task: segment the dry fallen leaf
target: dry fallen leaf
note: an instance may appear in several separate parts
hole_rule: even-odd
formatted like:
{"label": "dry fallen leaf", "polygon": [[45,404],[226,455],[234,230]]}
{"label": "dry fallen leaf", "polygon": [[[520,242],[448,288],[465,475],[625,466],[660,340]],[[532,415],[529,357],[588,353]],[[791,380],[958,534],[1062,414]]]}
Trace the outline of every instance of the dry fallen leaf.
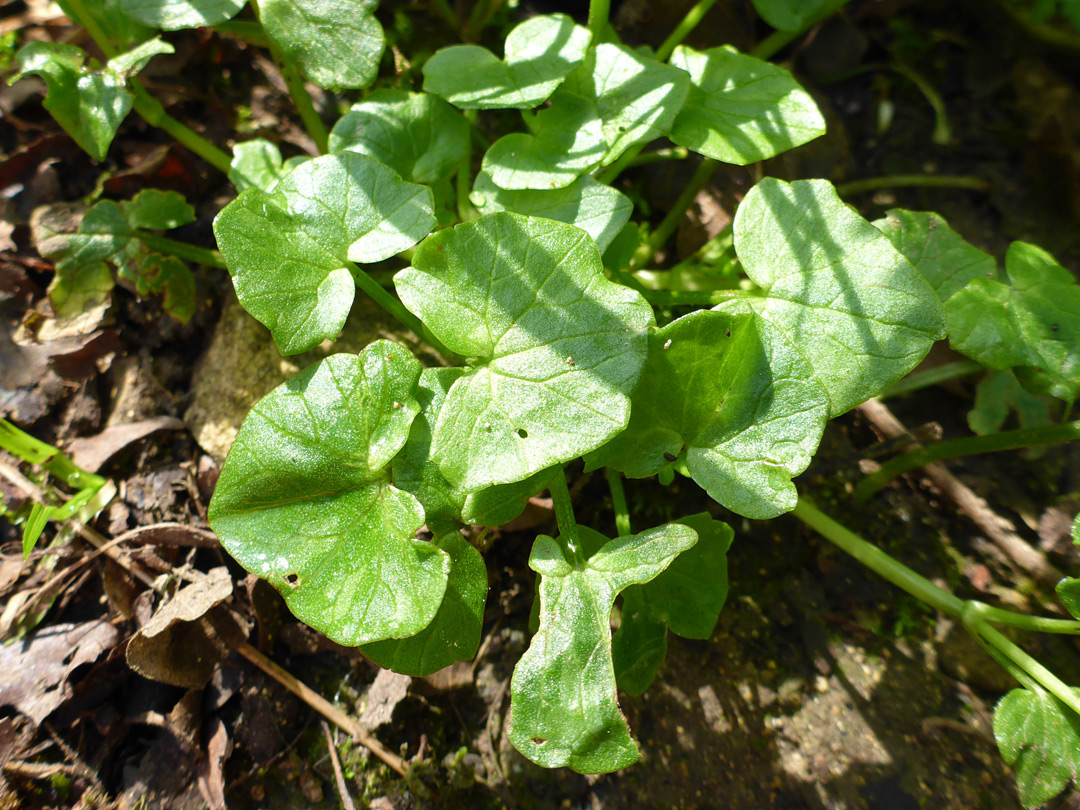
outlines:
{"label": "dry fallen leaf", "polygon": [[95,436],[75,439],[68,444],[67,450],[76,465],[90,472],[98,472],[110,458],[132,444],[158,431],[184,429],[184,423],[175,417],[162,415],[138,422],[111,426]]}

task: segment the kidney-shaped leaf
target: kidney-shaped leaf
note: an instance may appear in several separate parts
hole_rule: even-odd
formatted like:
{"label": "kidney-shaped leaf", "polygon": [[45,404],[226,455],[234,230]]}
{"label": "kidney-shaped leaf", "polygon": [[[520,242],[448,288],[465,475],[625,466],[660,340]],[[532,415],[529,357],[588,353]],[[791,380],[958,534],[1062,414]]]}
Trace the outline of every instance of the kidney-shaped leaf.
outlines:
{"label": "kidney-shaped leaf", "polygon": [[404,674],[420,677],[431,674],[460,660],[469,660],[475,655],[480,644],[484,609],[488,586],[486,568],[482,556],[456,529],[436,538],[433,543],[450,556],[450,570],[442,603],[432,622],[416,635],[403,639],[381,641],[363,646],[363,653],[382,667]]}
{"label": "kidney-shaped leaf", "polygon": [[739,514],[756,519],[772,518],[793,508],[798,497],[791,479],[806,469],[820,440],[829,411],[825,392],[810,366],[777,328],[761,317],[700,310],[675,321],[650,336],[648,360],[634,396],[630,424],[626,430],[588,459],[588,467],[612,466],[635,478],[657,474],[685,451],[690,474],[716,501]]}
{"label": "kidney-shaped leaf", "polygon": [[786,183],[767,177],[749,192],[737,210],[734,225],[735,249],[749,278],[764,290],[764,298],[735,299],[716,308],[721,311],[740,312],[748,305],[778,329],[806,359],[829,396],[829,417],[838,416],[888,387],[920,362],[934,341],[945,334],[941,306],[932,288],[881,232],[841,201],[832,185],[823,179]]}
{"label": "kidney-shaped leaf", "polygon": [[522,512],[528,498],[546,488],[551,471],[542,471],[516,483],[492,486],[472,493],[466,493],[448,482],[430,453],[433,431],[450,387],[466,370],[458,368],[429,368],[422,372],[416,395],[422,409],[413,423],[408,441],[393,463],[393,478],[396,486],[415,495],[423,506],[428,522],[439,520],[456,523],[497,526],[512,520]]}
{"label": "kidney-shaped leaf", "polygon": [[673,124],[670,137],[672,141],[716,160],[741,165],[767,159],[823,135],[826,130],[825,120],[811,97],[785,69],[726,46],[700,52],[680,45],[672,55],[671,64],[689,73],[692,84],[686,101]]}
{"label": "kidney-shaped leaf", "polygon": [[[1072,780],[1080,785],[1080,717],[1049,693],[1038,693],[1017,687],[1004,696],[994,709],[993,730],[1002,758],[1015,768],[1017,787],[1022,804],[1029,808],[1037,807],[1062,792]],[[1080,697],[1080,689],[1074,687],[1073,691]]]}
{"label": "kidney-shaped leaf", "polygon": [[449,482],[466,491],[521,480],[548,467],[566,462],[601,445],[625,427],[629,416],[629,394],[637,380],[646,355],[646,329],[653,321],[652,309],[640,294],[604,278],[599,253],[587,233],[568,224],[500,212],[431,235],[417,250],[412,265],[394,278],[403,301],[447,348],[469,359],[467,372],[453,383],[435,426],[432,453]]}
{"label": "kidney-shaped leaf", "polygon": [[375,91],[338,120],[329,136],[330,152],[351,151],[371,155],[391,167],[403,177],[418,183],[430,184],[449,175],[464,154],[469,142],[469,125],[465,118],[439,97],[429,94],[383,89]]}
{"label": "kidney-shaped leaf", "polygon": [[946,306],[950,343],[954,349],[991,368],[1027,367],[1041,372],[1046,381],[1044,388],[1054,396],[1070,401],[1080,395],[1080,286],[1070,272],[1059,265],[1051,255],[1037,246],[1015,241],[1008,249],[1005,264],[1010,284],[991,279],[975,279],[949,299]]}
{"label": "kidney-shaped leaf", "polygon": [[334,90],[367,87],[375,80],[385,45],[385,37],[382,27],[373,14],[378,0],[259,0],[260,21],[266,33],[278,46],[289,61],[294,62],[309,79],[323,88]]}
{"label": "kidney-shaped leaf", "polygon": [[536,16],[516,26],[505,39],[505,58],[501,61],[487,49],[474,45],[456,45],[439,50],[423,65],[424,90],[440,96],[461,109],[533,108],[546,100],[560,83],[581,63],[590,40],[589,30],[575,24],[571,18],[562,14]]}
{"label": "kidney-shaped leaf", "polygon": [[697,534],[690,526],[671,524],[611,541],[583,563],[574,562],[554,539],[543,535],[537,538],[528,565],[539,574],[539,629],[515,669],[511,684],[510,741],[524,756],[545,767],[569,767],[580,773],[610,772],[627,766],[638,760],[638,750],[618,706],[611,649],[610,612],[619,592],[631,585],[649,582],[668,566],[677,555],[696,544]]}
{"label": "kidney-shaped leaf", "polygon": [[445,591],[450,557],[437,546],[413,539],[425,516],[416,498],[391,486],[386,467],[404,444],[419,406],[414,394],[421,367],[406,349],[388,341],[377,341],[358,355],[337,354],[322,360],[275,389],[254,406],[242,426],[224,466],[210,509],[210,521],[225,547],[244,567],[274,584],[297,617],[342,644],[355,645],[416,634],[432,622]]}
{"label": "kidney-shaped leaf", "polygon": [[247,0],[120,0],[120,6],[125,14],[145,25],[169,31],[196,27],[213,26],[232,18],[245,6]]}
{"label": "kidney-shaped leaf", "polygon": [[269,192],[249,187],[219,213],[214,222],[215,236],[234,283],[239,300],[248,312],[270,329],[282,354],[300,353],[338,335],[351,308],[356,289],[349,263],[382,261],[411,246],[427,235],[435,224],[431,189],[402,181],[393,170],[369,156],[346,152],[310,160],[295,168]]}

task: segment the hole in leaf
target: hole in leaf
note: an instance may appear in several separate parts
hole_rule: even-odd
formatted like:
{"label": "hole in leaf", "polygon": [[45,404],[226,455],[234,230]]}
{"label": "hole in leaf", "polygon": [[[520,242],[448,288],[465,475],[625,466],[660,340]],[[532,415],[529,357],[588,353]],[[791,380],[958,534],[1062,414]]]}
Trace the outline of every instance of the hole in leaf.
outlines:
{"label": "hole in leaf", "polygon": [[516,432],[519,437],[523,439],[528,437],[528,433],[525,429],[519,428]]}
{"label": "hole in leaf", "polygon": [[548,741],[544,738],[539,737],[535,737],[531,739],[531,743],[538,745],[543,745]]}
{"label": "hole in leaf", "polygon": [[294,588],[298,587],[300,582],[300,578],[298,574],[294,573],[288,573],[284,578],[289,585]]}
{"label": "hole in leaf", "polygon": [[673,454],[668,452],[663,452],[663,456],[669,463],[677,460],[677,456]]}

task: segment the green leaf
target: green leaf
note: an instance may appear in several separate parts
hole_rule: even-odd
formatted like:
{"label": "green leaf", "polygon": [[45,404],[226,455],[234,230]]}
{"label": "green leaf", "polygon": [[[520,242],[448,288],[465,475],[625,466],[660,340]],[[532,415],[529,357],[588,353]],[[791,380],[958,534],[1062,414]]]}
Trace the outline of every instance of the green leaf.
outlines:
{"label": "green leaf", "polygon": [[124,53],[119,54],[108,62],[107,69],[126,77],[133,76],[143,69],[155,55],[174,53],[174,47],[159,38],[155,38],[139,45]]}
{"label": "green leaf", "polygon": [[424,91],[436,94],[460,109],[534,108],[547,99],[561,82],[581,63],[590,40],[589,30],[575,24],[571,18],[562,14],[536,16],[516,26],[505,39],[505,58],[501,61],[487,49],[474,45],[456,45],[439,50],[423,65]]}
{"label": "green leaf", "polygon": [[373,14],[378,0],[337,0],[331,3],[324,0],[259,0],[260,20],[266,33],[278,46],[287,60],[296,64],[306,77],[319,86],[334,91],[350,88],[365,88],[375,80],[385,45],[385,36],[381,25]]}
{"label": "green leaf", "polygon": [[972,431],[980,435],[992,434],[1001,430],[1011,409],[1017,412],[1021,428],[1051,424],[1048,405],[1037,396],[1025,390],[1010,369],[989,375],[977,385],[974,406],[968,413],[967,422]]}
{"label": "green leaf", "polygon": [[[151,38],[155,32],[155,28],[146,26],[134,20],[122,10],[122,0],[83,0],[82,5],[88,15],[98,22],[101,27],[122,50],[128,49]],[[57,0],[57,4],[72,21],[80,18],[67,0]]]}
{"label": "green leaf", "polygon": [[[132,275],[138,295],[163,294],[163,309],[181,323],[187,323],[195,312],[197,307],[195,280],[189,268],[179,258],[151,252],[137,267],[137,272]],[[121,271],[120,276],[125,278],[125,272]]]}
{"label": "green leaf", "polygon": [[754,6],[759,15],[771,26],[782,31],[793,32],[802,31],[826,10],[832,0],[752,0]]}
{"label": "green leaf", "polygon": [[764,297],[737,300],[717,307],[720,311],[740,312],[748,305],[785,335],[807,360],[828,394],[831,418],[839,415],[887,388],[917,365],[944,331],[941,306],[932,288],[883,234],[842,201],[831,184],[820,179],[787,183],[768,177],[750,191],[739,206],[734,223],[735,250],[749,278],[764,290]]}
{"label": "green leaf", "polygon": [[421,368],[406,348],[388,341],[376,341],[358,355],[337,354],[315,364],[260,399],[245,419],[223,468],[209,511],[210,522],[226,549],[241,565],[274,584],[297,617],[340,643],[354,645],[415,635],[432,621],[445,593],[450,556],[438,547],[413,538],[424,521],[424,512],[415,497],[390,485],[387,466],[405,443],[419,405],[414,395]]}
{"label": "green leaf", "polygon": [[564,223],[499,212],[431,235],[416,251],[412,265],[394,278],[401,299],[448,349],[468,359],[467,371],[453,383],[435,427],[431,453],[447,480],[468,493],[496,484],[511,483],[597,448],[626,426],[629,415],[629,395],[640,373],[646,354],[646,328],[653,323],[652,309],[639,293],[604,279],[598,249],[586,232]]}
{"label": "green leaf", "polygon": [[91,70],[82,66],[86,55],[76,46],[58,43],[31,42],[17,53],[20,71],[11,78],[10,84],[28,74],[38,74],[46,81],[47,93],[43,104],[64,130],[93,158],[100,161],[104,159],[117,130],[133,105],[133,95],[125,88],[126,78],[119,73],[107,70]]}
{"label": "green leaf", "polygon": [[464,524],[499,526],[512,520],[522,512],[528,498],[538,493],[547,486],[552,471],[544,470],[520,482],[490,487],[471,493],[466,493],[450,484],[442,474],[437,463],[431,458],[430,451],[433,431],[450,387],[466,370],[457,368],[429,368],[422,372],[417,390],[421,410],[413,423],[408,441],[393,463],[393,478],[396,486],[415,495],[423,506],[428,521],[441,520]]}
{"label": "green leaf", "polygon": [[1080,546],[1080,514],[1078,514],[1074,520],[1072,528],[1071,537],[1073,544]]}
{"label": "green leaf", "polygon": [[239,192],[252,187],[268,192],[273,191],[277,184],[292,168],[310,159],[305,155],[283,162],[280,151],[276,145],[266,139],[253,139],[235,145],[230,165],[229,178]]}
{"label": "green leaf", "polygon": [[515,668],[511,684],[510,741],[524,756],[545,767],[569,767],[580,773],[610,772],[630,765],[639,758],[636,744],[618,707],[608,619],[616,596],[629,585],[645,583],[661,573],[679,553],[693,546],[698,536],[689,526],[670,524],[641,533],[612,540],[585,562],[575,562],[553,538],[542,535],[536,539],[528,565],[539,574],[540,623],[528,649]]}
{"label": "green leaf", "polygon": [[427,187],[401,181],[396,172],[369,156],[346,152],[306,161],[291,172],[270,193],[250,187],[224,208],[214,221],[214,233],[243,307],[270,329],[282,354],[301,353],[339,334],[356,294],[350,262],[378,262],[407,249],[427,235],[435,224],[432,193]]}
{"label": "green leaf", "polygon": [[665,570],[648,584],[628,587],[623,593],[622,621],[613,638],[613,659],[619,688],[634,696],[643,693],[655,678],[663,661],[666,649],[665,635],[668,629],[685,638],[708,639],[712,634],[728,593],[727,564],[726,555],[733,539],[732,527],[702,512],[677,522],[695,530],[699,540],[692,548],[679,555]]}
{"label": "green leaf", "polygon": [[591,100],[602,123],[602,130],[608,147],[602,163],[607,166],[633,145],[650,141],[669,133],[678,112],[686,100],[690,82],[686,72],[663,64],[652,58],[638,54],[624,46],[601,42],[589,55],[584,65],[570,77],[560,89],[560,95],[564,92]]}
{"label": "green leaf", "polygon": [[793,509],[798,497],[791,479],[806,469],[818,445],[828,416],[828,399],[820,380],[780,328],[756,315],[701,310],[676,320],[650,336],[648,361],[635,392],[629,427],[587,460],[587,470],[609,465],[635,478],[657,475],[684,453],[691,477],[722,505],[748,518],[767,519]]}
{"label": "green leaf", "polygon": [[1059,265],[1050,254],[1029,243],[1013,242],[1008,250],[1005,263],[1009,284],[989,279],[975,279],[949,299],[947,306],[951,347],[994,370],[1027,366],[1040,372],[1046,381],[1045,391],[1070,402],[1080,394],[1080,287],[1070,272]]}
{"label": "green leaf", "polygon": [[715,160],[742,165],[767,159],[826,134],[826,123],[814,101],[786,69],[725,46],[699,52],[685,46],[678,46],[671,59],[671,65],[686,71],[692,80],[689,94],[671,129],[671,140]]}
{"label": "green leaf", "polygon": [[143,189],[132,200],[121,202],[121,207],[131,228],[144,228],[156,230],[170,230],[195,221],[194,209],[181,194],[173,191],[163,191],[156,189]]}
{"label": "green leaf", "polygon": [[420,183],[430,184],[449,175],[461,160],[469,145],[469,123],[445,101],[431,94],[382,89],[372,93],[337,121],[329,136],[330,152],[353,151],[372,156],[394,169],[404,178]]}
{"label": "green leaf", "polygon": [[62,318],[71,318],[107,301],[115,283],[109,266],[104,261],[62,262],[56,264],[54,278],[48,289],[49,297],[56,315]]}
{"label": "green leaf", "polygon": [[170,31],[188,28],[213,26],[232,18],[245,6],[247,0],[121,0],[121,8],[127,15],[145,25]]}
{"label": "green leaf", "polygon": [[549,190],[507,191],[494,184],[486,173],[481,171],[477,176],[470,199],[482,214],[510,211],[529,216],[542,217],[574,225],[586,231],[593,239],[601,252],[605,251],[629,219],[633,209],[631,201],[622,193],[587,176],[580,177],[570,185],[560,189]]}
{"label": "green leaf", "polygon": [[[1080,718],[1049,693],[1037,693],[1017,687],[1004,696],[995,708],[993,719],[994,734],[1003,760],[1015,767],[1017,786],[1021,802],[1025,807],[1034,808],[1062,792],[1080,773]],[[1074,692],[1080,696],[1080,689],[1074,688]]]}
{"label": "green leaf", "polygon": [[526,114],[524,119],[534,134],[511,133],[497,140],[484,155],[482,170],[496,186],[509,190],[537,189],[542,190],[560,189],[571,184],[585,172],[600,164],[607,151],[602,122],[592,101],[560,90],[552,99],[552,106],[533,114]]}
{"label": "green leaf", "polygon": [[457,531],[452,531],[434,539],[433,544],[447,553],[451,562],[444,598],[432,622],[417,634],[406,639],[381,641],[363,646],[362,653],[379,665],[400,673],[419,677],[428,675],[461,660],[474,658],[480,644],[484,609],[488,585],[486,569],[480,553]]}
{"label": "green leaf", "polygon": [[1056,586],[1056,593],[1064,606],[1074,618],[1080,619],[1080,579],[1066,577],[1059,581]]}

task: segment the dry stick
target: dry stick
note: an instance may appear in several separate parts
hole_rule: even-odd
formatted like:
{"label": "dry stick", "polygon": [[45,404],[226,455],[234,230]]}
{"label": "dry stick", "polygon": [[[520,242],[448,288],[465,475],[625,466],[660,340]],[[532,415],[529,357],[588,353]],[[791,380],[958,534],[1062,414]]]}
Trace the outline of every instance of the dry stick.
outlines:
{"label": "dry stick", "polygon": [[344,810],[355,810],[355,805],[348,791],[339,759],[336,747],[333,741],[329,726],[324,719],[321,723],[326,739],[337,786],[338,791]]}
{"label": "dry stick", "polygon": [[366,732],[357,722],[283,668],[249,644],[245,642],[235,647],[236,651],[261,670],[275,679],[307,704],[343,730],[350,734],[353,739],[366,747],[389,767],[405,778],[407,768],[402,758],[390,752],[375,738]]}
{"label": "dry stick", "polygon": [[[964,514],[1021,569],[1038,581],[1052,588],[1064,575],[1038,551],[1016,534],[1011,523],[994,512],[985,501],[972,490],[953,476],[942,462],[933,462],[923,469],[936,486],[956,503],[960,512]],[[876,399],[871,399],[859,406],[859,411],[889,439],[896,439],[910,435],[902,423],[895,417],[887,406]],[[923,446],[913,440],[914,447]]]}

